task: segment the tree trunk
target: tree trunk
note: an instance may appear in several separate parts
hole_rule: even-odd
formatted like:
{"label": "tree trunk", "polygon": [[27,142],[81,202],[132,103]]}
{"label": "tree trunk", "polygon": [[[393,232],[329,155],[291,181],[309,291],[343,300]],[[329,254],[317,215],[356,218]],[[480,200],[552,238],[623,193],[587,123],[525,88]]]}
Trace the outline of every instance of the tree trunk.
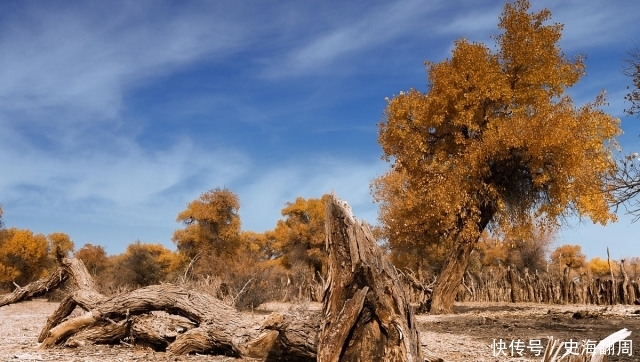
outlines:
{"label": "tree trunk", "polygon": [[625,264],[625,260],[621,258],[620,265],[620,271],[622,275],[623,279],[622,284],[620,290],[621,295],[620,302],[624,304],[632,304],[635,300],[635,291],[632,286],[629,282],[629,277],[626,271]]}
{"label": "tree trunk", "polygon": [[610,257],[609,249],[607,246],[607,260],[610,273],[611,288],[610,289],[609,304],[613,305],[617,303],[617,294],[616,281]]}
{"label": "tree trunk", "polygon": [[430,309],[430,314],[444,314],[453,312],[453,306],[457,292],[469,263],[470,256],[483,231],[492,219],[495,213],[494,207],[491,203],[487,203],[480,211],[479,220],[476,220],[472,217],[466,218],[460,217],[457,233],[453,237],[454,249],[445,262],[433,291]]}
{"label": "tree trunk", "polygon": [[323,302],[323,317],[319,337],[317,361],[322,362],[353,361],[392,361],[405,362],[422,361],[420,344],[413,315],[408,303],[408,299],[400,283],[395,269],[376,244],[375,239],[367,226],[356,221],[352,215],[348,205],[331,194],[325,201],[327,246],[329,254],[329,274]]}
{"label": "tree trunk", "polygon": [[430,314],[444,314],[453,312],[453,306],[458,288],[461,282],[469,262],[469,258],[476,242],[462,242],[457,244],[453,254],[449,256],[437,280],[432,296],[431,305],[429,310]]}
{"label": "tree trunk", "polygon": [[507,277],[510,284],[510,297],[512,303],[516,303],[521,302],[520,294],[521,292],[520,284],[519,280],[519,276],[514,266],[507,266]]}

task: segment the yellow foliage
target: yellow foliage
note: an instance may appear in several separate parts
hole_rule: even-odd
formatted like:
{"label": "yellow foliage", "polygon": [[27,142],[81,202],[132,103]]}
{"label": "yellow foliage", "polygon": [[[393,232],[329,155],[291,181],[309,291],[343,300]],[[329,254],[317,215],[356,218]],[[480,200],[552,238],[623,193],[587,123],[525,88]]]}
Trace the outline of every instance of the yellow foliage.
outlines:
{"label": "yellow foliage", "polygon": [[509,255],[508,244],[494,238],[489,238],[491,239],[484,240],[478,243],[478,250],[481,256],[481,262],[482,266],[489,267],[506,267],[507,260]]}
{"label": "yellow foliage", "polygon": [[100,274],[107,269],[108,265],[108,261],[107,254],[105,250],[102,246],[98,245],[93,245],[87,242],[84,246],[74,253],[75,257],[82,260],[85,265],[90,273],[95,276]]}
{"label": "yellow foliage", "polygon": [[170,274],[178,271],[181,266],[182,259],[180,255],[171,251],[160,244],[141,243],[140,240],[128,245],[126,250],[123,254],[116,256],[113,260],[120,284],[124,284],[138,286],[142,286],[161,283],[161,281],[165,281]]}
{"label": "yellow foliage", "polygon": [[271,231],[267,231],[263,233],[258,233],[251,231],[245,231],[240,234],[240,243],[242,247],[246,252],[251,260],[264,261],[270,260],[279,255],[277,251],[274,249],[276,242],[275,232]]}
{"label": "yellow foliage", "polygon": [[626,260],[626,269],[628,273],[629,273],[631,278],[639,278],[640,276],[640,257],[632,257],[627,259]]}
{"label": "yellow foliage", "polygon": [[172,239],[177,246],[179,251],[191,259],[199,253],[234,254],[239,246],[239,237],[241,226],[240,218],[238,212],[240,205],[237,195],[227,189],[217,188],[204,193],[196,200],[189,203],[186,209],[178,214],[177,221],[184,224],[186,228],[175,231]]}
{"label": "yellow foliage", "polygon": [[587,264],[590,272],[597,277],[603,277],[609,275],[610,273],[609,265],[607,261],[602,259],[599,257],[594,257]]}
{"label": "yellow foliage", "polygon": [[603,224],[616,218],[607,207],[613,199],[604,182],[615,170],[611,149],[615,137],[620,134],[619,120],[599,110],[606,100],[600,95],[591,103],[577,108],[564,90],[577,82],[584,72],[582,59],[567,59],[558,46],[562,28],[559,24],[545,25],[550,18],[549,10],[529,14],[529,1],[518,0],[511,4],[506,4],[498,27],[504,32],[497,37],[497,52],[480,43],[472,43],[464,39],[455,42],[451,58],[441,62],[427,64],[429,88],[426,93],[413,89],[403,92],[389,100],[385,113],[385,120],[379,124],[379,140],[386,160],[392,163],[391,171],[373,181],[372,190],[375,199],[381,203],[380,214],[390,245],[398,247],[402,245],[422,248],[434,243],[475,243],[488,225],[498,230],[533,221],[553,226],[558,218],[572,212]]}
{"label": "yellow foliage", "polygon": [[[75,246],[73,242],[67,234],[59,232],[55,232],[47,236],[51,253],[56,253],[56,250],[64,257],[68,256],[68,254],[73,252]],[[55,260],[55,255],[52,255],[51,258]]]}
{"label": "yellow foliage", "polygon": [[24,284],[36,280],[45,275],[48,264],[48,243],[46,237],[41,234],[34,235],[30,230],[13,228],[9,228],[0,242],[0,265],[3,273],[0,273],[0,283],[14,282],[20,284]]}
{"label": "yellow foliage", "polygon": [[586,257],[581,251],[581,247],[578,245],[563,245],[556,248],[551,254],[552,265],[559,267],[561,271],[566,267],[574,269],[580,268],[585,265],[586,261]]}
{"label": "yellow foliage", "polygon": [[275,238],[273,248],[280,256],[280,261],[285,267],[290,268],[296,264],[300,264],[311,268],[313,274],[319,272],[323,273],[326,268],[325,235],[325,220],[324,199],[306,199],[299,197],[292,203],[288,203],[281,212],[285,219],[279,220],[273,233]]}

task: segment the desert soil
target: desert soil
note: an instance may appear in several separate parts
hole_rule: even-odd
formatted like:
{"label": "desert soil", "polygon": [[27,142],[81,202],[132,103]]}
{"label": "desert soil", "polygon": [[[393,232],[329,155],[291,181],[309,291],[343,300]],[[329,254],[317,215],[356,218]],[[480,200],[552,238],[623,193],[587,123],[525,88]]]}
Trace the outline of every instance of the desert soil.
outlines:
{"label": "desert soil", "polygon": [[[578,305],[564,306],[559,305],[519,304],[457,303],[454,314],[440,316],[418,315],[416,319],[423,347],[448,361],[455,362],[471,361],[490,362],[541,361],[533,353],[536,340],[545,348],[549,336],[565,341],[571,340],[581,344],[583,340],[599,341],[619,329],[626,328],[631,331],[631,357],[627,348],[622,350],[624,355],[609,357],[609,361],[640,361],[640,306],[626,306],[603,307]],[[113,346],[87,346],[75,349],[65,348],[39,349],[37,339],[40,329],[48,317],[57,307],[57,303],[39,300],[0,307],[0,361],[71,361],[75,362],[138,361],[240,361],[234,358],[215,356],[176,356],[124,344]],[[296,306],[270,303],[263,306],[261,313],[252,313],[258,323],[265,315],[265,311],[284,311],[295,308],[319,309],[319,304]],[[519,346],[523,356],[518,355]],[[613,353],[620,352],[618,347]]]}

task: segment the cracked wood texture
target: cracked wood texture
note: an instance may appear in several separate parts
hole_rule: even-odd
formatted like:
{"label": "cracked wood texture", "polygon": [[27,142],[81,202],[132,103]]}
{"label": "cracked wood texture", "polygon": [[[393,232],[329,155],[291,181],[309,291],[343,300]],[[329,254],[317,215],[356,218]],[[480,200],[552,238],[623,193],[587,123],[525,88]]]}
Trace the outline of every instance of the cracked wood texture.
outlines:
{"label": "cracked wood texture", "polygon": [[[3,306],[45,294],[66,284],[70,291],[46,322],[38,338],[42,349],[58,345],[77,347],[94,343],[106,343],[117,344],[124,340],[177,354],[200,353],[256,358],[266,361],[316,361],[317,332],[320,321],[319,313],[297,314],[273,314],[262,324],[210,295],[171,284],[154,285],[110,297],[104,296],[96,291],[94,282],[81,260],[73,258],[60,259],[60,267],[51,275],[0,298]],[[84,309],[86,313],[73,317],[69,316],[76,307]]]}
{"label": "cracked wood texture", "polygon": [[375,239],[367,226],[355,220],[348,205],[334,195],[325,198],[327,247],[329,254],[329,274],[323,301],[323,317],[319,336],[317,362],[352,361],[388,361],[407,362],[422,361],[421,348],[414,318],[404,291],[399,281],[396,270],[377,245]]}

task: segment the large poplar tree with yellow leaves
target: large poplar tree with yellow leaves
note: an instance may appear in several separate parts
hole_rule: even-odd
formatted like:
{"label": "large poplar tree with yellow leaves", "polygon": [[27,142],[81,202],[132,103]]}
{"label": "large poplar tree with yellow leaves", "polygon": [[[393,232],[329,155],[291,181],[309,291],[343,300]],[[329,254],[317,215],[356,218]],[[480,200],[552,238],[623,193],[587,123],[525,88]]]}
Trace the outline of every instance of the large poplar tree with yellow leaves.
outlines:
{"label": "large poplar tree with yellow leaves", "polygon": [[531,13],[528,0],[517,0],[506,4],[498,23],[502,33],[496,37],[496,50],[481,43],[474,43],[463,39],[456,41],[451,58],[438,63],[427,63],[428,89],[425,93],[413,89],[389,99],[384,121],[379,124],[379,140],[386,160],[392,163],[391,170],[371,183],[374,197],[381,202],[380,217],[391,245],[414,245],[417,251],[426,244],[443,243],[449,247],[450,252],[441,270],[432,296],[431,313],[451,312],[456,292],[468,263],[471,252],[485,229],[499,230],[515,225],[536,222],[555,224],[560,217],[573,213],[603,224],[615,218],[608,206],[613,201],[605,180],[616,170],[611,151],[615,137],[620,133],[619,120],[600,110],[605,101],[602,95],[584,106],[576,107],[565,90],[576,83],[586,71],[581,58],[568,59],[558,46],[563,25],[547,23],[551,16],[549,9]]}

